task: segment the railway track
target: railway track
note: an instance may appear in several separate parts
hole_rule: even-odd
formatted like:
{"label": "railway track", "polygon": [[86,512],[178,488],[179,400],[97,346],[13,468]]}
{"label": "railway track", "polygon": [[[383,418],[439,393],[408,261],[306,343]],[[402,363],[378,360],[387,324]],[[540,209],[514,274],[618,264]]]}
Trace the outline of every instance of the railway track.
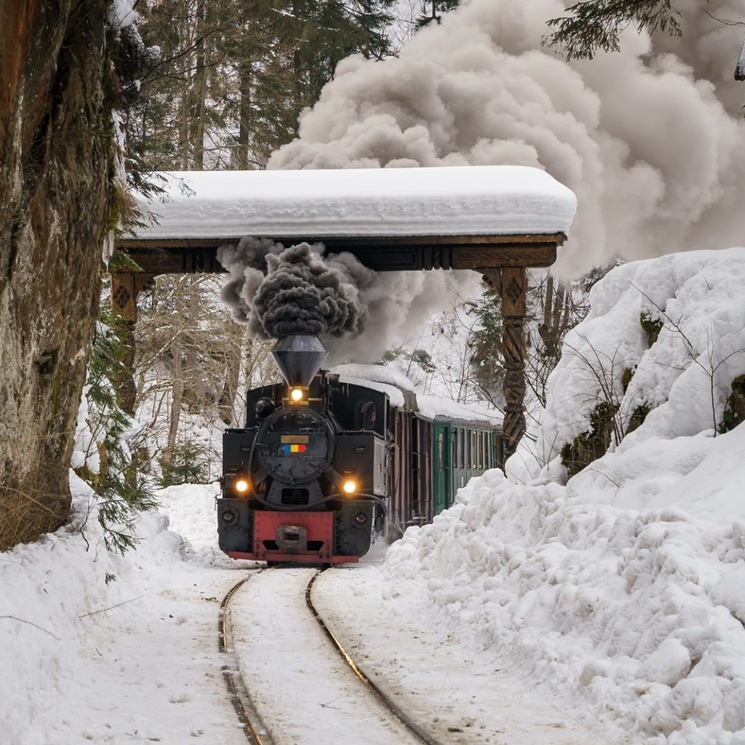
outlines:
{"label": "railway track", "polygon": [[255,571],[238,582],[227,594],[222,602],[220,624],[220,648],[228,657],[222,669],[231,700],[248,742],[252,745],[276,745],[327,742],[382,743],[440,745],[438,741],[422,729],[364,673],[340,643],[311,601],[313,584],[323,570],[279,568]]}
{"label": "railway track", "polygon": [[320,575],[320,571],[312,577],[307,586],[305,595],[306,603],[316,621],[341,658],[353,672],[370,693],[374,696],[383,707],[392,714],[422,743],[426,745],[441,745],[438,741],[433,738],[413,721],[389,696],[365,674],[348,653],[328,626],[312,602],[312,589],[316,579]]}
{"label": "railway track", "polygon": [[252,745],[273,745],[272,741],[266,734],[266,728],[264,727],[249,695],[237,666],[230,633],[230,622],[229,603],[237,591],[256,574],[267,570],[259,570],[244,577],[229,590],[221,602],[218,629],[218,639],[219,651],[227,657],[222,666],[223,675],[231,702],[248,742]]}

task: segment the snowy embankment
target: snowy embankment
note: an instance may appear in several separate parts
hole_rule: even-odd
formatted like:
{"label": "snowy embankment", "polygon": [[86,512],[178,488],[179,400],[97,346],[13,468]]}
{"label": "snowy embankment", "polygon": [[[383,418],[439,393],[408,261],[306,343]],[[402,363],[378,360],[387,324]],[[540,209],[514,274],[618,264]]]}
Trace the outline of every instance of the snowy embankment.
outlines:
{"label": "snowy embankment", "polygon": [[[492,470],[460,491],[456,505],[426,527],[410,529],[388,553],[386,572],[391,600],[409,583],[426,584],[429,595],[457,632],[502,651],[506,659],[530,672],[532,679],[586,718],[613,721],[646,743],[742,745],[745,733],[745,426],[714,436],[723,418],[733,379],[745,372],[745,248],[682,254],[617,267],[593,289],[591,315],[567,337],[562,360],[550,379],[549,399],[535,454],[519,453],[508,463],[509,479]],[[592,428],[590,417],[603,401],[616,413],[609,426],[622,438],[608,453],[567,481],[560,451]],[[660,332],[656,340],[642,327],[642,317]]]}
{"label": "snowy embankment", "polygon": [[[90,742],[100,745],[148,741],[171,745],[195,742],[245,743],[245,738],[225,692],[216,637],[219,602],[236,579],[235,569],[246,563],[232,564],[214,549],[214,488],[202,486],[176,487],[159,493],[166,514],[154,512],[143,515],[138,525],[139,545],[122,556],[105,551],[90,488],[71,474],[76,517],[72,525],[34,542],[0,554],[0,739],[3,745],[67,745]],[[191,545],[170,529],[169,524],[191,537]],[[208,542],[200,542],[209,529]]]}

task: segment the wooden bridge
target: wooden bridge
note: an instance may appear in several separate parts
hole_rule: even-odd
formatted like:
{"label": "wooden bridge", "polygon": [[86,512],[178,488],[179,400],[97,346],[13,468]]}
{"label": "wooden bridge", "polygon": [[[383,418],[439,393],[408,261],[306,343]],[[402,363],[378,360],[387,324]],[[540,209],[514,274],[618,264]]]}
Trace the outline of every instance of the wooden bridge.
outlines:
{"label": "wooden bridge", "polygon": [[503,351],[506,362],[504,428],[508,454],[512,454],[525,431],[524,327],[526,308],[526,269],[551,266],[567,234],[576,205],[574,194],[539,169],[505,166],[477,166],[473,167],[312,171],[188,172],[165,174],[165,197],[141,206],[157,215],[157,223],[116,241],[116,247],[141,266],[142,272],[118,272],[113,275],[112,300],[117,311],[134,322],[137,296],[158,275],[224,271],[217,258],[218,247],[237,243],[243,236],[266,237],[289,246],[303,241],[324,243],[327,253],[350,252],[364,265],[378,272],[467,269],[479,272],[501,295],[504,326]]}

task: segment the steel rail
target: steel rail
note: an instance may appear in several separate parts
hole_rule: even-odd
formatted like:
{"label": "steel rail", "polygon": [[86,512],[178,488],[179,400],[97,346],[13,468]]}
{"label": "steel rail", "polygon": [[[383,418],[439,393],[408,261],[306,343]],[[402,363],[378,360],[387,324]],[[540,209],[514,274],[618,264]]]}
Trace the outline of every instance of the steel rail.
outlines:
{"label": "steel rail", "polygon": [[[222,672],[230,697],[231,702],[241,724],[245,735],[250,745],[270,745],[269,740],[263,739],[254,727],[246,710],[248,705],[252,715],[256,720],[260,720],[247,693],[242,695],[241,690],[247,690],[237,667],[230,664],[234,656],[229,642],[228,605],[231,599],[240,587],[253,576],[266,570],[262,569],[257,572],[253,572],[242,579],[230,589],[221,602],[218,627],[219,635],[219,652],[226,655],[226,659],[222,666]],[[245,704],[243,698],[247,698],[247,702]]]}
{"label": "steel rail", "polygon": [[357,665],[327,625],[312,602],[312,589],[316,579],[325,569],[320,569],[311,579],[306,588],[306,603],[310,611],[326,636],[341,657],[365,686],[385,708],[397,718],[414,736],[427,745],[442,745],[409,718],[402,709],[375,684]]}

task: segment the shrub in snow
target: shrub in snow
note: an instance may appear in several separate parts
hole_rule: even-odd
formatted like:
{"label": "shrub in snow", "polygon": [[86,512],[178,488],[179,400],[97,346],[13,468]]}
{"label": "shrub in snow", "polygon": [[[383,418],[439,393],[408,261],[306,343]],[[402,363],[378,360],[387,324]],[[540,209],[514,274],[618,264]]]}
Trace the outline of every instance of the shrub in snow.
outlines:
{"label": "shrub in snow", "polygon": [[161,475],[157,482],[160,488],[191,483],[207,483],[209,479],[209,450],[192,439],[188,439],[182,444],[169,449],[166,455],[158,461],[161,468]]}
{"label": "shrub in snow", "polygon": [[131,418],[120,409],[112,380],[123,376],[123,346],[114,322],[106,310],[102,310],[94,339],[83,400],[80,407],[72,466],[76,473],[92,487],[97,496],[95,507],[107,550],[123,551],[136,542],[135,527],[140,511],[153,508],[156,503],[144,477],[138,473],[133,455],[133,446],[140,428],[134,426]]}
{"label": "shrub in snow", "polygon": [[[660,259],[636,262],[616,267],[593,287],[590,297],[591,309],[586,319],[567,334],[560,363],[549,378],[549,392],[539,448],[554,457],[578,438],[594,438],[601,432],[609,449],[615,449],[633,430],[632,443],[654,432],[664,437],[721,429],[727,400],[731,393],[733,380],[745,372],[745,341],[740,331],[745,325],[745,308],[741,301],[741,290],[745,277],[745,249],[735,248],[724,251],[704,251],[670,255]],[[600,417],[597,409],[604,406],[609,415]]]}

